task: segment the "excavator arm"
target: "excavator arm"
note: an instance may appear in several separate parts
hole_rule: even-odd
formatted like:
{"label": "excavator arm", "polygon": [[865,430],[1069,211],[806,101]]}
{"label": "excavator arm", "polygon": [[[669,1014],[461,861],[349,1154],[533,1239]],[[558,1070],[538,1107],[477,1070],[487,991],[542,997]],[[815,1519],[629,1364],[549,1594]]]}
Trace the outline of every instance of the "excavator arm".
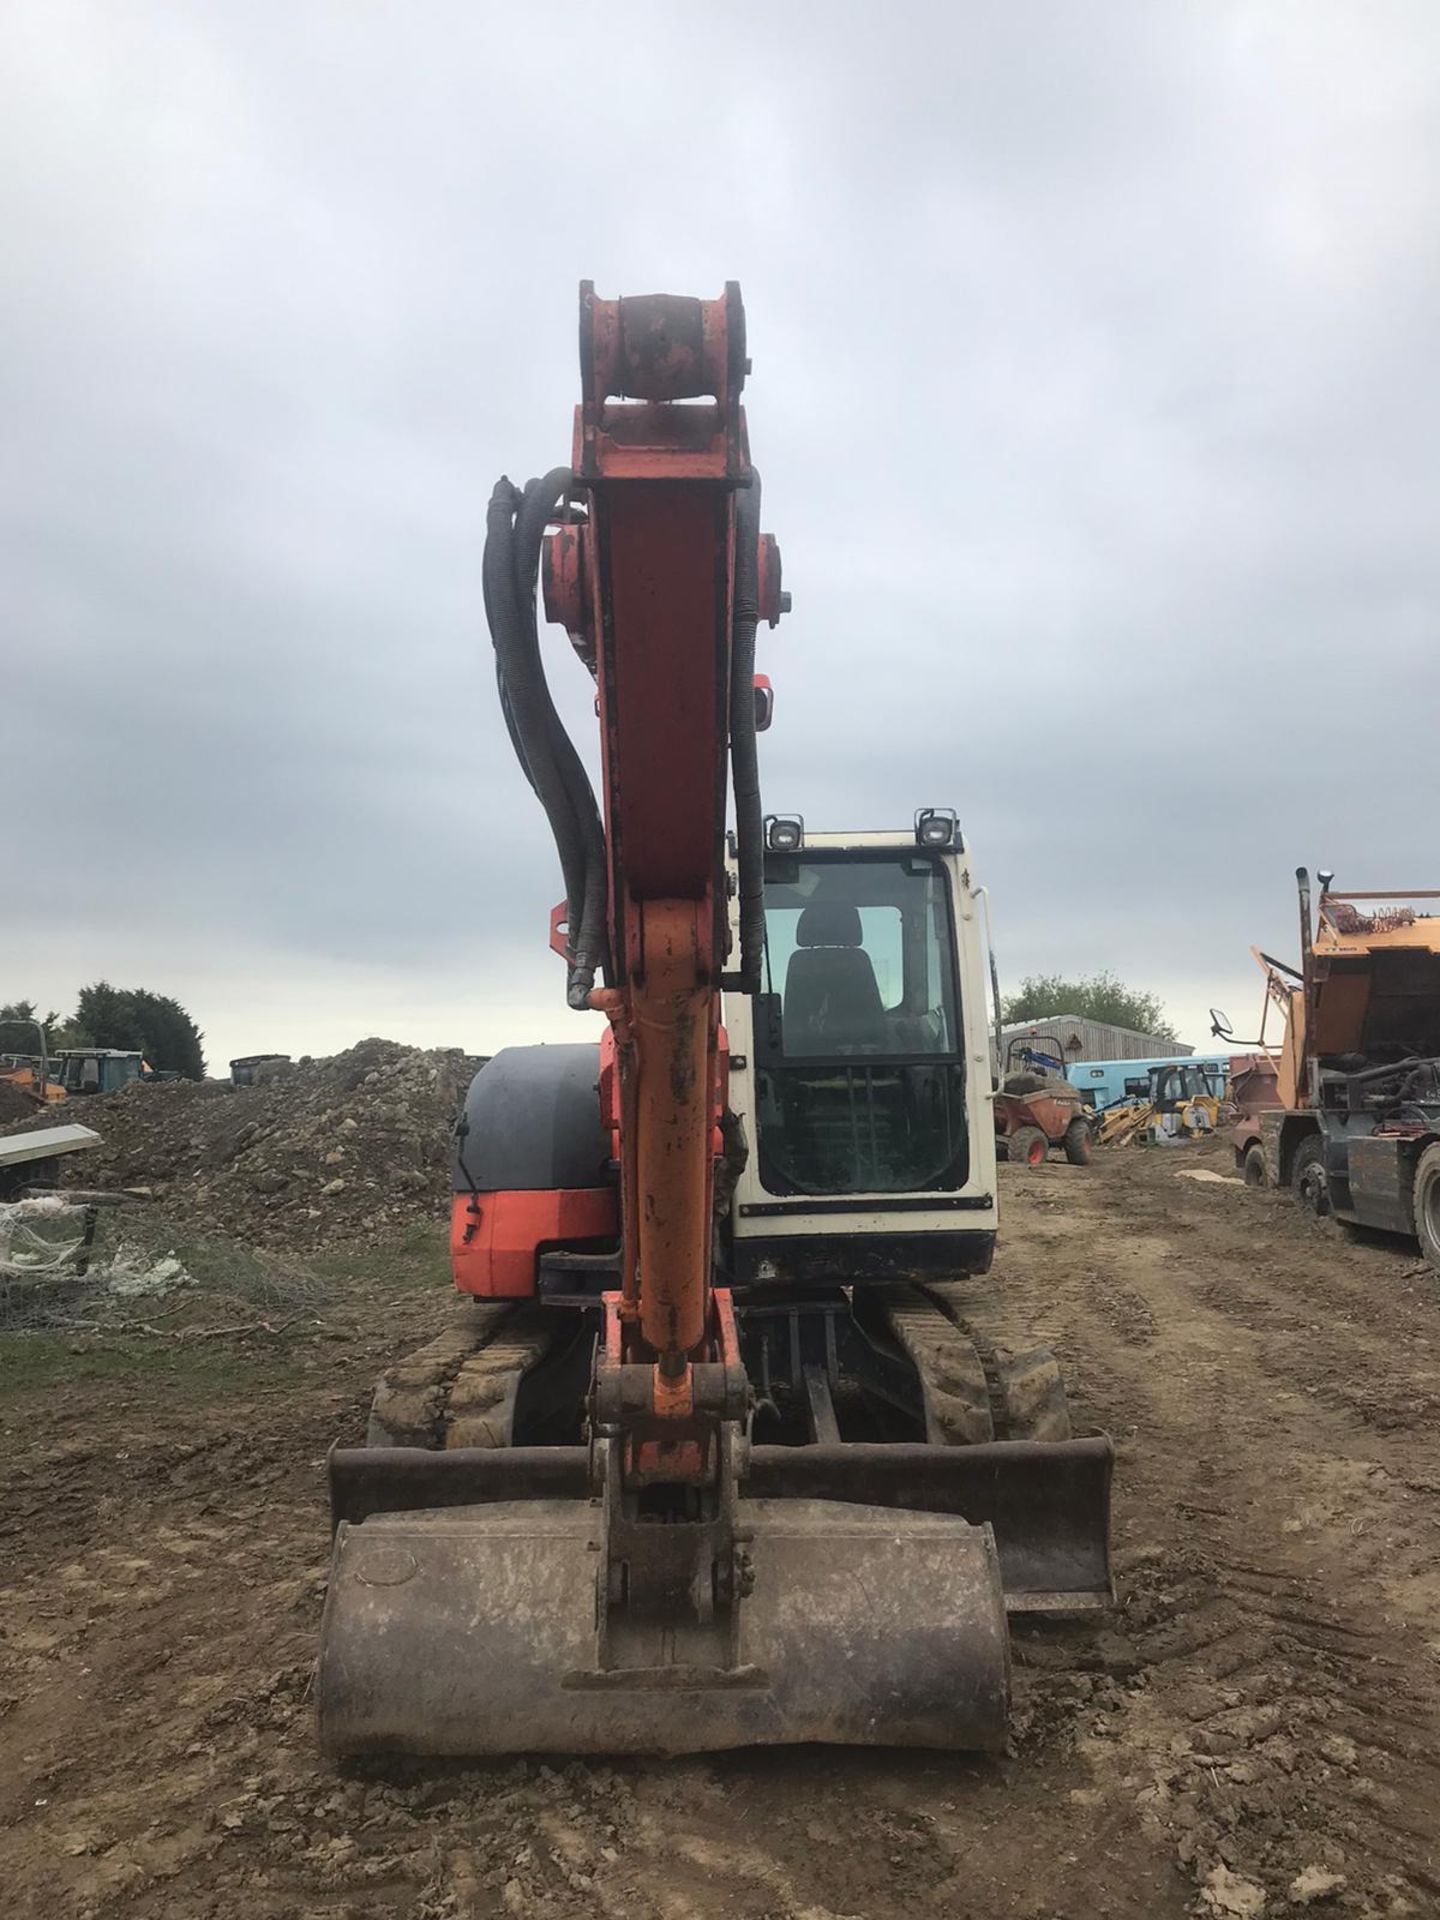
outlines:
{"label": "excavator arm", "polygon": [[[573,523],[548,535],[543,567],[547,613],[564,624],[595,675],[602,745],[608,980],[585,996],[609,1021],[606,1086],[620,1169],[620,1289],[607,1297],[592,1397],[611,1566],[605,1651],[622,1639],[631,1671],[658,1671],[693,1590],[712,1596],[688,1634],[694,1664],[724,1669],[735,1664],[734,1599],[741,1582],[733,1524],[735,1443],[749,1398],[729,1297],[714,1288],[715,1168],[723,1149],[724,1090],[720,1014],[729,943],[725,858],[730,761],[734,751],[746,915],[760,900],[758,790],[753,776],[755,631],[759,614],[758,477],[750,466],[740,394],[746,370],[743,305],[733,282],[718,301],[662,296],[602,301],[587,282],[581,289],[581,397],[573,438]],[[766,575],[778,587],[778,551],[768,541]]]}
{"label": "excavator arm", "polygon": [[[712,1297],[713,1175],[723,1094],[718,1078],[720,993],[728,938],[724,860],[731,717],[754,733],[753,688],[734,685],[737,617],[747,621],[753,678],[756,516],[736,500],[759,489],[748,459],[739,395],[745,371],[743,311],[735,285],[717,302],[669,297],[600,301],[587,283],[581,295],[582,401],[575,420],[574,473],[586,512],[573,542],[551,535],[547,600],[550,610],[580,616],[583,650],[595,663],[602,740],[610,983],[587,996],[612,1024],[620,1103],[623,1364],[652,1367],[647,1397],[658,1416],[687,1417],[695,1402],[694,1364],[712,1356],[716,1334]],[[736,605],[748,579],[750,606]]]}

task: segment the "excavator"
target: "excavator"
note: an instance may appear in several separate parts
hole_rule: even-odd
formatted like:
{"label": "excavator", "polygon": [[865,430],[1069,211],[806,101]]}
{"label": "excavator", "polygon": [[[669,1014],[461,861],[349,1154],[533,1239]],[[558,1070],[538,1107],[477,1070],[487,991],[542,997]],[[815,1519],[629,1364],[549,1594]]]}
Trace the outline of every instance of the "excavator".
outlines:
{"label": "excavator", "polygon": [[[502,711],[521,767],[552,828],[566,885],[549,937],[566,964],[568,1006],[605,1016],[599,1042],[504,1048],[478,1072],[456,1125],[450,1252],[462,1318],[380,1381],[365,1445],[333,1448],[327,1463],[334,1542],[315,1684],[320,1742],[330,1755],[687,1752],[804,1741],[997,1750],[1007,1742],[1011,1615],[1082,1613],[1109,1605],[1110,1439],[1075,1432],[1056,1359],[1014,1326],[989,1273],[998,1219],[985,995],[987,901],[954,810],[926,805],[899,831],[824,834],[761,807],[757,742],[775,702],[755,664],[757,631],[789,610],[739,398],[750,368],[738,285],[714,300],[662,295],[605,300],[581,284],[581,389],[570,463],[519,489],[502,478],[490,500],[482,578]],[[552,703],[537,636],[541,603],[593,677],[600,738],[600,801]]]}

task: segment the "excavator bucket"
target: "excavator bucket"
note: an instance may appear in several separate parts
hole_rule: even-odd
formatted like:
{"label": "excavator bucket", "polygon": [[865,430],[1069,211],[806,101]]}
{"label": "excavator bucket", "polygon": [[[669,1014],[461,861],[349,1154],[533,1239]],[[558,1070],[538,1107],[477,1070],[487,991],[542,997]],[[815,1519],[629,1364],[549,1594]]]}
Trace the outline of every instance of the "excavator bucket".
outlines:
{"label": "excavator bucket", "polygon": [[994,1750],[1005,1740],[1008,1691],[1008,1634],[992,1532],[955,1518],[815,1501],[741,1501],[737,1511],[754,1585],[740,1605],[739,1659],[724,1668],[683,1663],[611,1668],[599,1663],[597,1570],[603,1566],[599,1503],[545,1499],[381,1515],[339,1529],[322,1633],[317,1696],[322,1746],[336,1756],[388,1751],[439,1754],[682,1752],[809,1741]]}
{"label": "excavator bucket", "polygon": [[687,1664],[678,1645],[663,1665],[608,1665],[601,1633],[602,1506],[590,1496],[588,1452],[581,1448],[335,1450],[329,1462],[335,1545],[317,1681],[321,1742],[330,1753],[678,1752],[809,1741],[987,1750],[1004,1745],[1008,1686],[1007,1611],[1074,1611],[1104,1605],[1111,1595],[1108,1555],[1109,1442],[1101,1438],[1048,1445],[771,1447],[752,1449],[736,1518],[754,1584],[740,1605],[737,1656],[726,1666]]}

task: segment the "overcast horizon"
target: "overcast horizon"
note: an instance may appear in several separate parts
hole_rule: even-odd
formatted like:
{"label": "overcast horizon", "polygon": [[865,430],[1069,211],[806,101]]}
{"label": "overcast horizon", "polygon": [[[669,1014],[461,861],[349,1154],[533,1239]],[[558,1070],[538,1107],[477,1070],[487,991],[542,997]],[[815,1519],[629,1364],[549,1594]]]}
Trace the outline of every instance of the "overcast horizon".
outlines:
{"label": "overcast horizon", "polygon": [[[1440,12],[1422,4],[748,5],[717,18],[643,3],[555,13],[479,5],[61,4],[11,9],[0,28],[4,222],[3,735],[11,773],[0,994],[66,1010],[91,979],[175,995],[203,1029],[212,1073],[241,1052],[329,1053],[369,1034],[487,1053],[510,1041],[580,1037],[546,933],[559,867],[500,722],[479,586],[485,500],[499,472],[521,481],[569,458],[579,279],[606,293],[743,291],[754,370],[744,397],[795,612],[760,643],[778,707],[761,749],[765,804],[828,828],[904,826],[922,803],[956,806],[992,895],[1001,977],[1108,970],[1163,999],[1184,1041],[1205,1046],[1213,1003],[1250,1039],[1261,1003],[1251,944],[1295,957],[1294,867],[1331,867],[1352,888],[1440,886],[1433,846],[1440,470]],[[560,710],[593,763],[591,684],[554,628],[547,658]]]}

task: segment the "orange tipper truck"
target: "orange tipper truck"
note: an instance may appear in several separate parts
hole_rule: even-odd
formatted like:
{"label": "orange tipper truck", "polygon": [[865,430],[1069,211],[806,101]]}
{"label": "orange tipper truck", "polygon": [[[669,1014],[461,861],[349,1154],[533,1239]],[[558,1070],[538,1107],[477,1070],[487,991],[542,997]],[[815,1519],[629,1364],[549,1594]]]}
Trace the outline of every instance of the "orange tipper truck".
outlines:
{"label": "orange tipper truck", "polygon": [[1299,972],[1257,950],[1254,955],[1266,974],[1266,1012],[1278,1006],[1284,1031],[1270,1050],[1276,1068],[1275,1105],[1240,1114],[1233,1136],[1238,1163],[1251,1183],[1290,1187],[1298,1203],[1318,1217],[1415,1236],[1430,1264],[1440,1271],[1440,917],[1430,904],[1440,899],[1440,891],[1336,893],[1332,874],[1320,872],[1313,902],[1310,875],[1297,869],[1302,963]]}

